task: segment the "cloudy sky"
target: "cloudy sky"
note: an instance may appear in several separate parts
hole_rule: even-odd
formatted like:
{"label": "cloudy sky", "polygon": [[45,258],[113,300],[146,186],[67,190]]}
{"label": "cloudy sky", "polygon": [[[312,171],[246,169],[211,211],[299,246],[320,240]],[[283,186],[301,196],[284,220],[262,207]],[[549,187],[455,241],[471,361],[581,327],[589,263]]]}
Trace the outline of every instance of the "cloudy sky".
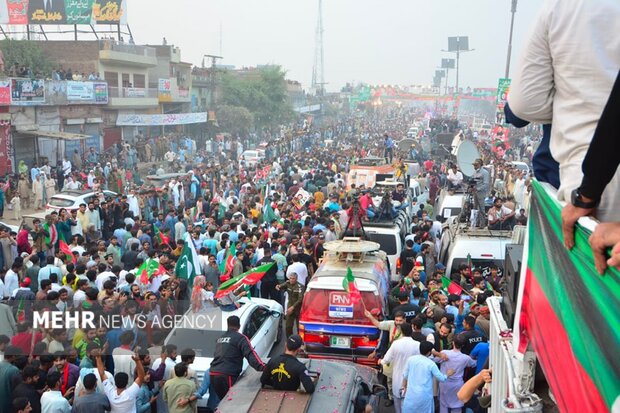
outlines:
{"label": "cloudy sky", "polygon": [[[470,47],[476,50],[461,55],[460,86],[493,87],[504,74],[510,21],[510,0],[323,0],[325,78],[328,90],[336,90],[347,82],[365,82],[373,84],[430,84],[442,57],[451,57],[440,49],[447,49],[447,36],[469,36]],[[300,81],[306,88],[311,82],[315,43],[315,32],[319,0],[128,0],[128,18],[136,43],[161,43],[163,35],[172,44],[182,47],[182,60],[200,65],[203,54],[220,54],[220,26],[223,63],[239,67],[270,63],[282,65],[287,71],[289,78]],[[513,67],[531,23],[540,5],[537,0],[520,0],[516,16],[513,46]],[[450,73],[450,83],[454,84],[454,73]]]}

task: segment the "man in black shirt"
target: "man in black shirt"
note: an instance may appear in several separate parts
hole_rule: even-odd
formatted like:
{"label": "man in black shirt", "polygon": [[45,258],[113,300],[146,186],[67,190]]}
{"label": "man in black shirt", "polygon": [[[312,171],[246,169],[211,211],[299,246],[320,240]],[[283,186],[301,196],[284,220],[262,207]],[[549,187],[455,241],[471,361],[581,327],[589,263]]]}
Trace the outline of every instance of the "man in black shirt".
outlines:
{"label": "man in black shirt", "polygon": [[401,270],[400,272],[403,277],[408,275],[414,267],[415,264],[416,254],[413,250],[413,246],[414,244],[413,240],[410,239],[405,242],[405,249],[401,252],[400,256],[400,260]]}
{"label": "man in black shirt", "polygon": [[301,337],[295,334],[290,336],[287,340],[285,346],[285,353],[270,359],[261,376],[261,384],[270,386],[277,390],[292,391],[296,391],[302,383],[306,393],[313,393],[315,389],[315,385],[309,375],[305,365],[299,361],[296,357],[303,343]]}
{"label": "man in black shirt", "polygon": [[464,330],[461,334],[465,337],[465,344],[461,349],[462,353],[469,355],[473,349],[478,343],[483,342],[487,342],[487,340],[483,333],[475,329],[475,319],[471,316],[467,316],[463,321],[463,326]]}
{"label": "man in black shirt", "polygon": [[211,390],[222,400],[230,388],[237,380],[242,371],[243,363],[243,359],[246,358],[251,366],[258,371],[263,371],[265,366],[255,351],[247,337],[239,332],[240,326],[240,319],[236,316],[231,316],[227,318],[228,331],[221,336],[216,342],[214,357],[210,367]]}
{"label": "man in black shirt", "polygon": [[[280,302],[281,298],[280,292],[276,289],[277,281],[277,275],[278,266],[274,264],[270,268],[265,274],[262,279],[260,290],[261,298],[270,299]],[[256,265],[259,266],[275,262],[272,257],[271,247],[268,244],[264,246],[264,256],[258,261]]]}
{"label": "man in black shirt", "polygon": [[38,369],[31,365],[27,365],[22,371],[22,382],[18,385],[15,388],[12,395],[13,398],[23,397],[28,399],[33,411],[37,412],[41,412],[40,393],[36,389],[34,385],[38,377]]}
{"label": "man in black shirt", "polygon": [[401,311],[405,314],[405,318],[407,323],[411,323],[414,318],[420,313],[420,308],[416,305],[409,303],[409,297],[408,292],[404,291],[399,293],[397,297],[399,302],[399,305],[395,307],[392,313],[392,319],[397,312]]}

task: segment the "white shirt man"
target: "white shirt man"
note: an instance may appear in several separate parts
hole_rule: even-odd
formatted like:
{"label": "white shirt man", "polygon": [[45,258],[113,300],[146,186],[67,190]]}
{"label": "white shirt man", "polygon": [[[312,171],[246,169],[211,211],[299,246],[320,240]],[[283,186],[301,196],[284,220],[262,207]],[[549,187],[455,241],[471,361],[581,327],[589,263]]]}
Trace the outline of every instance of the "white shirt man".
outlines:
{"label": "white shirt man", "polygon": [[301,262],[294,262],[288,266],[286,274],[286,278],[288,279],[291,273],[296,273],[298,278],[297,277],[298,282],[304,286],[306,285],[306,281],[308,276],[308,272],[307,268],[305,264]]}
{"label": "white shirt man", "polygon": [[[548,0],[543,3],[530,35],[522,48],[523,52],[511,84],[509,101],[510,107],[516,116],[527,121],[553,125],[551,132],[550,147],[554,159],[559,162],[561,185],[557,195],[560,200],[570,202],[571,191],[579,186],[583,176],[581,165],[591,141],[600,116],[607,101],[620,67],[620,36],[616,36],[618,22],[620,18],[620,3],[616,0],[574,0],[567,2]],[[608,184],[595,214],[601,221],[620,221],[620,210],[617,206],[617,201],[620,197],[620,171],[618,169],[612,181]]]}
{"label": "white shirt man", "polygon": [[400,409],[403,399],[401,398],[399,393],[402,386],[403,375],[406,364],[409,357],[420,354],[420,343],[412,338],[413,337],[403,335],[400,339],[393,341],[381,362],[382,365],[390,365],[392,372],[392,388],[395,404],[399,407],[395,411],[400,411],[403,409]]}
{"label": "white shirt man", "polygon": [[63,174],[66,178],[71,172],[72,166],[71,162],[67,159],[65,158],[62,163]]}
{"label": "white shirt man", "polygon": [[11,269],[6,272],[4,279],[4,292],[5,298],[12,296],[15,291],[19,288],[19,281],[18,274]]}
{"label": "white shirt man", "polygon": [[453,186],[460,186],[463,181],[463,173],[455,168],[451,168],[448,172],[447,178]]}

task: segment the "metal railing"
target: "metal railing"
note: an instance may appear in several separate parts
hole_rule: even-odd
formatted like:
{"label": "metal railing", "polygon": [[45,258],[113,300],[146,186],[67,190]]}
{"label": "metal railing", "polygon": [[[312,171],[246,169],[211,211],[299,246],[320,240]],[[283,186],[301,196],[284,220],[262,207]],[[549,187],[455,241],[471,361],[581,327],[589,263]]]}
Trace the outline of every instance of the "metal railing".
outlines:
{"label": "metal railing", "polygon": [[100,50],[110,50],[125,53],[148,57],[156,58],[156,49],[150,47],[144,46],[133,45],[124,43],[119,43],[113,40],[99,40]]}
{"label": "metal railing", "polygon": [[109,97],[114,98],[158,98],[158,90],[155,88],[139,88],[117,87],[108,87]]}

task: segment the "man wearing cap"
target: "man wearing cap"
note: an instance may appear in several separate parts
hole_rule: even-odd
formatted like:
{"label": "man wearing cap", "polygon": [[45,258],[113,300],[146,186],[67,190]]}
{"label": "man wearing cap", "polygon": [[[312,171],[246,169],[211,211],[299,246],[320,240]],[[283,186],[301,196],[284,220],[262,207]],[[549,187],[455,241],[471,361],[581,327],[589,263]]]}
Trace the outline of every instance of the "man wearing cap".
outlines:
{"label": "man wearing cap", "polygon": [[299,320],[300,310],[303,298],[305,287],[298,282],[297,281],[297,274],[293,272],[289,274],[289,280],[276,286],[276,289],[281,292],[288,292],[288,303],[286,313],[286,334],[288,338],[293,334],[293,326],[297,325]]}
{"label": "man wearing cap", "polygon": [[490,189],[490,174],[483,166],[483,161],[480,159],[476,159],[473,164],[475,170],[471,178],[475,182],[476,196],[476,201],[478,209],[477,223],[479,227],[484,227],[486,224],[485,203],[485,199]]}
{"label": "man wearing cap", "polygon": [[284,354],[271,358],[264,370],[260,380],[263,386],[267,385],[277,390],[292,391],[296,391],[302,383],[306,393],[312,394],[315,389],[314,383],[309,375],[305,364],[299,361],[296,357],[303,343],[302,338],[296,334],[288,337],[285,346],[285,350]]}

